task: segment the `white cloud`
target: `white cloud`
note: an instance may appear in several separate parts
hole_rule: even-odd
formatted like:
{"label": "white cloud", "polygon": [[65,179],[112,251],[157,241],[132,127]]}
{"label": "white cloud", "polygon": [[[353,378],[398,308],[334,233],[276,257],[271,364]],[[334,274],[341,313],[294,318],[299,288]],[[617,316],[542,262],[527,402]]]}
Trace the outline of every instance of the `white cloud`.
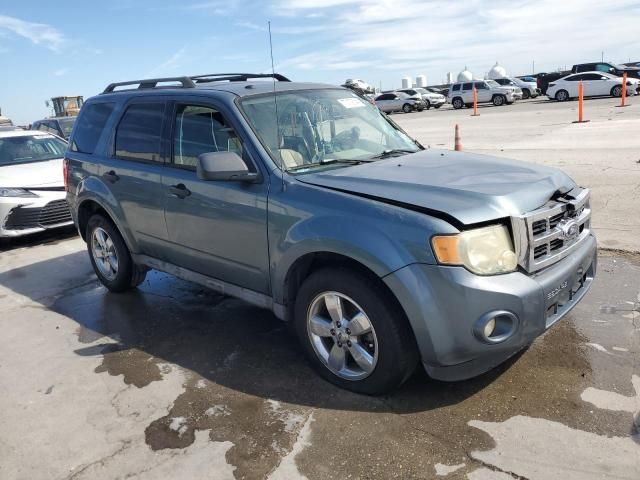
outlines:
{"label": "white cloud", "polygon": [[0,32],[4,30],[29,40],[36,45],[41,45],[55,52],[59,52],[66,40],[64,35],[58,30],[50,25],[25,21],[17,18],[4,15],[0,15]]}
{"label": "white cloud", "polygon": [[600,58],[601,52],[605,51],[605,59],[621,62],[640,51],[640,37],[637,33],[640,4],[637,0],[618,0],[607,2],[591,0],[469,0],[462,2],[439,0],[279,0],[273,8],[285,17],[294,17],[306,23],[310,13],[320,15],[313,24],[324,37],[302,55],[282,62],[308,69],[329,70],[342,66],[357,68],[359,61],[368,66],[367,72],[396,70],[398,77],[425,73],[438,82],[446,71],[459,71],[466,65],[480,77],[498,60],[513,74],[529,73],[534,59],[538,70],[550,71],[562,66]]}
{"label": "white cloud", "polygon": [[56,70],[53,72],[54,76],[62,76],[66,75],[69,71],[69,69],[67,68],[62,68],[57,70]]}

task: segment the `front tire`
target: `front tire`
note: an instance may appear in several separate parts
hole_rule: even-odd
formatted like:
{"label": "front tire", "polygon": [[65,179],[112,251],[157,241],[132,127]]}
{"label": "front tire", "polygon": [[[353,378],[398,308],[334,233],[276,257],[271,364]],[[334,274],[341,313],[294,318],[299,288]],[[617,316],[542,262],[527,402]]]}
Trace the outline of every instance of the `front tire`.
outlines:
{"label": "front tire", "polygon": [[404,314],[389,293],[378,280],[346,269],[323,269],[312,274],[303,284],[296,298],[294,321],[295,331],[308,359],[314,368],[325,380],[347,390],[370,395],[378,395],[399,387],[413,372],[418,362],[418,352],[414,337]]}
{"label": "front tire", "polygon": [[621,97],[622,93],[622,86],[620,85],[616,86],[614,86],[611,91],[611,96],[614,97]]}
{"label": "front tire", "polygon": [[506,100],[506,98],[502,95],[495,95],[492,100],[493,105],[496,106],[501,106],[505,104]]}
{"label": "front tire", "polygon": [[523,89],[523,99],[526,99],[524,100],[531,98],[531,94],[529,90],[530,89]]}
{"label": "front tire", "polygon": [[411,105],[407,103],[403,105],[402,109],[404,113],[408,113],[412,112],[413,109]]}
{"label": "front tire", "polygon": [[425,101],[425,106],[426,110],[429,110],[431,107],[430,101],[428,100]]}
{"label": "front tire", "polygon": [[464,104],[464,103],[461,98],[457,97],[452,100],[452,105],[454,109],[459,109],[463,108]]}
{"label": "front tire", "polygon": [[122,292],[134,288],[144,281],[147,272],[133,263],[129,250],[119,232],[113,223],[102,215],[96,214],[89,219],[86,232],[87,246],[92,267],[101,283],[109,290],[113,292]]}

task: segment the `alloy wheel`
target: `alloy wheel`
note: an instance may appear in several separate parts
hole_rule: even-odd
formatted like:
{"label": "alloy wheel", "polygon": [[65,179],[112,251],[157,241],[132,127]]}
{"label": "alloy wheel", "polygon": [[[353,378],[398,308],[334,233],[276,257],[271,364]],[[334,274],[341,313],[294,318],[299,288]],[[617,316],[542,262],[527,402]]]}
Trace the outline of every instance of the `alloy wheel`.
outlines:
{"label": "alloy wheel", "polygon": [[117,252],[114,244],[108,233],[102,227],[97,227],[93,232],[91,242],[92,253],[96,266],[101,274],[109,281],[113,280],[117,275],[119,266]]}
{"label": "alloy wheel", "polygon": [[337,292],[329,291],[317,295],[310,305],[307,315],[307,332],[315,353],[326,367],[334,374],[343,379],[355,381],[368,377],[375,369],[378,359],[378,342],[374,328],[369,318],[362,308],[353,300],[347,296]]}

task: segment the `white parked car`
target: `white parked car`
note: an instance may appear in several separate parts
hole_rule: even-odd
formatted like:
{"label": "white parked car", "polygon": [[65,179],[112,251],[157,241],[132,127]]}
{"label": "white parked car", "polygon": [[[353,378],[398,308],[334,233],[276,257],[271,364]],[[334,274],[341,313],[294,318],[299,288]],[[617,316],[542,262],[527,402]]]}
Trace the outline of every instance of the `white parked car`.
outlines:
{"label": "white parked car", "polygon": [[438,93],[434,93],[424,88],[420,87],[414,87],[416,88],[401,89],[397,91],[402,92],[412,97],[417,97],[421,98],[424,104],[424,108],[429,109],[432,107],[439,108],[446,103],[446,97],[443,95]]}
{"label": "white parked car", "polygon": [[386,113],[390,113],[402,111],[408,113],[415,111],[422,111],[424,108],[424,102],[417,96],[412,97],[405,93],[397,91],[395,92],[390,92],[384,93],[376,97],[374,101],[375,105],[382,111]]}
{"label": "white parked car", "polygon": [[353,88],[361,90],[368,93],[374,91],[373,87],[363,80],[359,79],[348,79],[345,81],[345,85],[351,88]]}
{"label": "white parked car", "polygon": [[[565,101],[579,96],[579,86],[581,79],[584,86],[584,96],[607,96],[620,97],[622,92],[622,78],[605,72],[599,72],[595,71],[572,74],[549,83],[546,94],[550,99],[554,99],[560,101]],[[636,94],[640,80],[628,77],[627,82],[627,94],[632,95]]]}
{"label": "white parked car", "polygon": [[14,237],[72,224],[71,214],[67,204],[63,176],[63,159],[67,144],[63,139],[45,132],[16,130],[0,132],[0,238]]}
{"label": "white parked car", "polygon": [[505,78],[494,79],[497,83],[503,86],[513,86],[522,89],[522,98],[525,99],[532,98],[536,98],[539,94],[536,81],[527,81],[527,80],[515,77],[503,77]]}
{"label": "white parked car", "polygon": [[467,82],[457,82],[452,84],[448,94],[448,98],[450,102],[455,109],[459,109],[465,106],[471,107],[473,104],[473,87],[477,88],[477,95],[478,103],[492,103],[496,106],[501,106],[507,104],[511,104],[522,97],[522,92],[519,88],[511,86],[502,86],[492,80],[476,80]]}

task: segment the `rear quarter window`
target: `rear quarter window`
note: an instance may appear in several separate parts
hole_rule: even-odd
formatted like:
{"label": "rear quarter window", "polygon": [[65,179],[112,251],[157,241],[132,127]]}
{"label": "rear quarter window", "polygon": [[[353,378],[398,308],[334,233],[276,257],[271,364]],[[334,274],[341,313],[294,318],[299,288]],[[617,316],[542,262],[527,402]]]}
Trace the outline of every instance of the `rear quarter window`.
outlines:
{"label": "rear quarter window", "polygon": [[96,147],[99,139],[110,116],[114,110],[115,103],[94,103],[85,106],[82,110],[76,122],[76,128],[70,143],[70,149],[77,152],[90,154],[94,153]]}

